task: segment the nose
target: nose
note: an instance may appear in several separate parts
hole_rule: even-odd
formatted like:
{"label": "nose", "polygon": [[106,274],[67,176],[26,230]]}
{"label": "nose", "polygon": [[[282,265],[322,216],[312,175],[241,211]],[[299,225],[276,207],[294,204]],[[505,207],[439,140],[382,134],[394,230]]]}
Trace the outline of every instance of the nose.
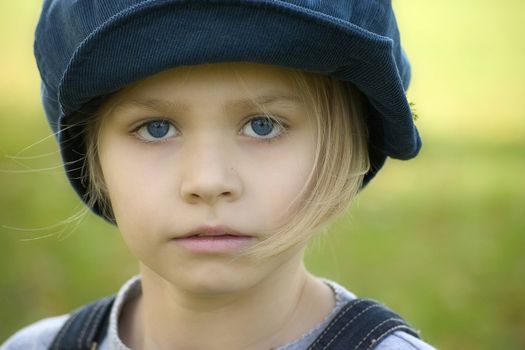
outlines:
{"label": "nose", "polygon": [[242,193],[242,182],[237,172],[235,171],[234,162],[229,151],[224,145],[208,143],[200,145],[193,144],[187,151],[183,161],[180,165],[183,173],[180,186],[180,193],[182,198],[187,202],[192,204],[203,203],[212,205],[221,200],[230,201],[236,200]]}

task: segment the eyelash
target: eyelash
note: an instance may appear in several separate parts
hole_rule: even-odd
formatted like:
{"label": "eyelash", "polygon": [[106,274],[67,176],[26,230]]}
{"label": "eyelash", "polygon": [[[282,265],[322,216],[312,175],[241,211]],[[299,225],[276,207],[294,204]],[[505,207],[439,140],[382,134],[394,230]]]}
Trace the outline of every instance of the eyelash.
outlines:
{"label": "eyelash", "polygon": [[[241,131],[247,125],[255,119],[266,118],[272,122],[274,126],[281,129],[278,135],[273,137],[268,138],[250,137],[256,140],[256,142],[271,143],[279,139],[287,133],[289,129],[289,125],[285,123],[281,120],[275,117],[266,115],[255,115],[248,118],[243,124]],[[171,137],[165,139],[153,140],[147,140],[137,134],[142,128],[146,127],[150,124],[156,122],[168,122],[170,126],[175,127],[170,121],[164,118],[160,118],[158,119],[152,119],[144,122],[132,130],[133,135],[134,135],[142,142],[150,144],[155,144],[159,143],[168,142]]]}

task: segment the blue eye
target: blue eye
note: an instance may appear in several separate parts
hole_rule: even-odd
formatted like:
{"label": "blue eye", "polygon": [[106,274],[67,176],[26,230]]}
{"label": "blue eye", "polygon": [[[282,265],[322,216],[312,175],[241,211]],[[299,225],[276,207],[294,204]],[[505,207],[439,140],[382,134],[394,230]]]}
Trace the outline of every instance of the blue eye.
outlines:
{"label": "blue eye", "polygon": [[[269,117],[265,116],[257,117],[252,119],[246,124],[244,128],[246,133],[249,136],[256,138],[268,140],[269,139],[273,139],[281,135],[284,128],[280,123]],[[252,132],[248,131],[248,129],[254,130]]]}
{"label": "blue eye", "polygon": [[143,124],[138,128],[136,132],[140,137],[146,141],[150,141],[154,142],[163,140],[172,135],[175,134],[175,129],[169,121],[165,120],[153,120]]}

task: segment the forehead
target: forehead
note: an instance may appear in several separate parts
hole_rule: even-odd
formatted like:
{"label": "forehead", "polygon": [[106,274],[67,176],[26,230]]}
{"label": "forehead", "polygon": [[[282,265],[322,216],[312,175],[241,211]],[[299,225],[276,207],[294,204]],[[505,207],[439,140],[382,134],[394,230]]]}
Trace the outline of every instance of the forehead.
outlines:
{"label": "forehead", "polygon": [[294,83],[294,71],[281,67],[251,63],[220,63],[194,66],[184,66],[162,72],[135,83],[121,90],[116,96],[117,100],[148,98],[160,98],[167,99],[178,98],[188,100],[195,98],[226,98],[230,95],[243,95],[247,97],[255,97],[262,94],[267,95],[292,95],[297,92]]}

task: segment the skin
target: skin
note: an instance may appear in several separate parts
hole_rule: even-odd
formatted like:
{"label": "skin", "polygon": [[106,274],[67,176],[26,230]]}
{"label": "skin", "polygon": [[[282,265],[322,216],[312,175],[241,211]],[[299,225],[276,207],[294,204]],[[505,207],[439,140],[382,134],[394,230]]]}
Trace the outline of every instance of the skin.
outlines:
{"label": "skin", "polygon": [[[198,253],[184,249],[175,239],[202,225],[225,225],[252,238],[247,244],[253,244],[267,239],[270,231],[286,220],[290,204],[299,193],[313,166],[316,129],[296,95],[289,71],[283,68],[245,63],[229,63],[176,68],[148,78],[123,89],[102,107],[104,117],[99,134],[99,159],[118,226],[124,240],[139,261],[142,280],[142,294],[124,307],[120,319],[119,334],[125,344],[134,349],[269,349],[293,341],[318,324],[329,314],[335,302],[332,290],[306,270],[303,264],[304,246],[299,246],[264,260],[248,257],[235,259],[232,252]],[[286,130],[275,127],[270,142],[254,132],[250,119],[263,114],[261,108],[287,125]],[[163,139],[152,138],[143,123],[160,119],[169,121],[173,126]],[[267,100],[261,107],[248,103],[251,98],[280,95],[290,98]]]}

